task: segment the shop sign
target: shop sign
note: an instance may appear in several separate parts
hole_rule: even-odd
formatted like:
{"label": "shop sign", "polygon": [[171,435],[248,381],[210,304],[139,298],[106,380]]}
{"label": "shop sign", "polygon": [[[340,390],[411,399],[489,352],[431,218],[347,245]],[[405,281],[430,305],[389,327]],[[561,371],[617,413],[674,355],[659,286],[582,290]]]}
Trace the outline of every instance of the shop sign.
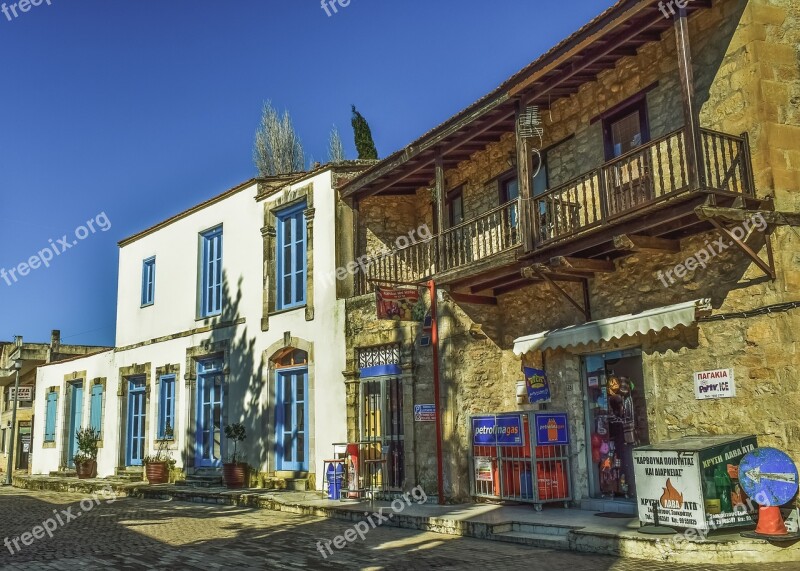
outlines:
{"label": "shop sign", "polygon": [[414,417],[416,422],[435,422],[435,418],[436,414],[435,404],[415,404],[414,407]]}
{"label": "shop sign", "polygon": [[413,321],[413,310],[419,301],[420,297],[418,289],[376,287],[376,295],[377,315],[378,319],[384,320],[407,321]]}
{"label": "shop sign", "polygon": [[476,416],[472,418],[473,445],[478,446],[504,446],[511,447],[523,445],[522,417],[518,414],[509,414],[507,415],[498,415]]}
{"label": "shop sign", "polygon": [[551,401],[551,394],[549,382],[547,377],[545,371],[533,368],[523,367],[525,375],[528,398],[529,403],[533,404],[538,403],[546,403]]}
{"label": "shop sign", "polygon": [[21,435],[22,452],[27,454],[30,450],[31,436],[30,434]]}
{"label": "shop sign", "polygon": [[475,464],[475,475],[477,481],[484,481],[493,482],[493,477],[492,471],[493,465],[491,457],[484,457],[480,456],[474,458]]}
{"label": "shop sign", "polygon": [[536,445],[565,445],[569,444],[569,440],[568,421],[566,413],[535,413],[534,418],[537,436]]}
{"label": "shop sign", "polygon": [[734,373],[733,369],[721,369],[694,373],[695,391],[696,400],[731,398],[736,396]]}
{"label": "shop sign", "polygon": [[[33,400],[33,386],[20,386],[17,393],[18,395],[17,401],[29,401]],[[9,390],[9,398],[11,401],[15,400],[15,390],[12,386]]]}

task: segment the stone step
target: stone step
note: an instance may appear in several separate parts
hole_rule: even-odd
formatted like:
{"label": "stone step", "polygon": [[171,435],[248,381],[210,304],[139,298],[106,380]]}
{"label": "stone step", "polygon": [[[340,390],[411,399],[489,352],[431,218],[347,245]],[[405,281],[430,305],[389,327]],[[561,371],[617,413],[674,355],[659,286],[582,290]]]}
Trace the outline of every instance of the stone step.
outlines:
{"label": "stone step", "polygon": [[577,528],[569,526],[552,525],[526,522],[507,522],[507,523],[492,525],[492,534],[518,533],[534,535],[548,536],[550,538],[567,538],[570,532]]}
{"label": "stone step", "polygon": [[285,480],[286,484],[286,489],[293,491],[307,491],[309,488],[308,483],[308,479],[304,478],[290,478]]}

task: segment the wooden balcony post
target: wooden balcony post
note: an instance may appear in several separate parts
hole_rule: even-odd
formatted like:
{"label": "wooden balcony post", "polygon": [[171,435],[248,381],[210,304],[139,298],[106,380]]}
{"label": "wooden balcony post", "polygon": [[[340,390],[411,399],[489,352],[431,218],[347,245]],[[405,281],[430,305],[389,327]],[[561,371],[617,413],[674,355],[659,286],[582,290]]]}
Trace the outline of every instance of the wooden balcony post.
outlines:
{"label": "wooden balcony post", "polygon": [[435,228],[436,236],[436,257],[434,263],[434,275],[445,270],[445,243],[443,238],[446,225],[445,212],[445,197],[446,189],[445,174],[442,154],[441,149],[437,149],[435,157],[435,202],[434,206],[436,215],[437,227]]}
{"label": "wooden balcony post", "polygon": [[675,19],[675,29],[679,71],[683,104],[685,142],[687,158],[688,176],[691,190],[700,189],[703,183],[704,174],[702,149],[700,144],[699,115],[696,105],[688,20],[686,9],[682,7]]}
{"label": "wooden balcony post", "polygon": [[520,135],[520,117],[523,111],[524,103],[521,99],[517,101],[515,115],[515,122],[517,157],[517,168],[519,193],[518,216],[519,231],[523,239],[524,248],[526,252],[533,250],[535,242],[534,237],[534,229],[531,223],[532,201],[532,190],[533,158],[530,140]]}

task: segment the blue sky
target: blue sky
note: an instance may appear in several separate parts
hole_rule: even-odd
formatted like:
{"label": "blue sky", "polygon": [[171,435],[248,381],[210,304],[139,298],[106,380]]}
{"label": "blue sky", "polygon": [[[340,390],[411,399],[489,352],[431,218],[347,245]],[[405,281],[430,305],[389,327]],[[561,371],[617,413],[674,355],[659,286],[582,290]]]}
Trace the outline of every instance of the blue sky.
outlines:
{"label": "blue sky", "polygon": [[0,278],[0,341],[21,333],[29,341],[47,341],[51,329],[59,328],[66,343],[114,344],[118,240],[254,176],[252,144],[263,101],[270,98],[277,107],[289,109],[309,159],[324,161],[331,125],[338,125],[350,159],[355,155],[350,124],[350,104],[354,102],[370,122],[380,156],[386,156],[462,109],[613,3],[609,0],[573,0],[568,3],[524,0],[478,1],[354,0],[329,18],[317,0],[238,0],[231,2],[192,0],[48,0],[24,13],[0,15],[0,268],[12,268],[103,212],[112,228],[89,235],[50,263],[9,284]]}

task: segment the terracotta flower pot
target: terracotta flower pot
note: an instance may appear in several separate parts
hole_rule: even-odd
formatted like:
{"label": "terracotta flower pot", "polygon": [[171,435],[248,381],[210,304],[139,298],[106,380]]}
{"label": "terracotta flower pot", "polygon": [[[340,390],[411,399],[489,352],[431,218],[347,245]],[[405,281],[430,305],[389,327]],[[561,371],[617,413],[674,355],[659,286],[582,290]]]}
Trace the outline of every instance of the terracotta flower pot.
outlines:
{"label": "terracotta flower pot", "polygon": [[80,479],[87,479],[96,477],[97,473],[97,462],[94,460],[88,460],[75,465],[77,477]]}
{"label": "terracotta flower pot", "polygon": [[161,484],[169,482],[169,471],[167,462],[146,463],[146,475],[147,479],[150,484]]}
{"label": "terracotta flower pot", "polygon": [[227,488],[242,488],[245,482],[247,473],[247,464],[241,463],[225,463],[223,466],[223,478]]}

